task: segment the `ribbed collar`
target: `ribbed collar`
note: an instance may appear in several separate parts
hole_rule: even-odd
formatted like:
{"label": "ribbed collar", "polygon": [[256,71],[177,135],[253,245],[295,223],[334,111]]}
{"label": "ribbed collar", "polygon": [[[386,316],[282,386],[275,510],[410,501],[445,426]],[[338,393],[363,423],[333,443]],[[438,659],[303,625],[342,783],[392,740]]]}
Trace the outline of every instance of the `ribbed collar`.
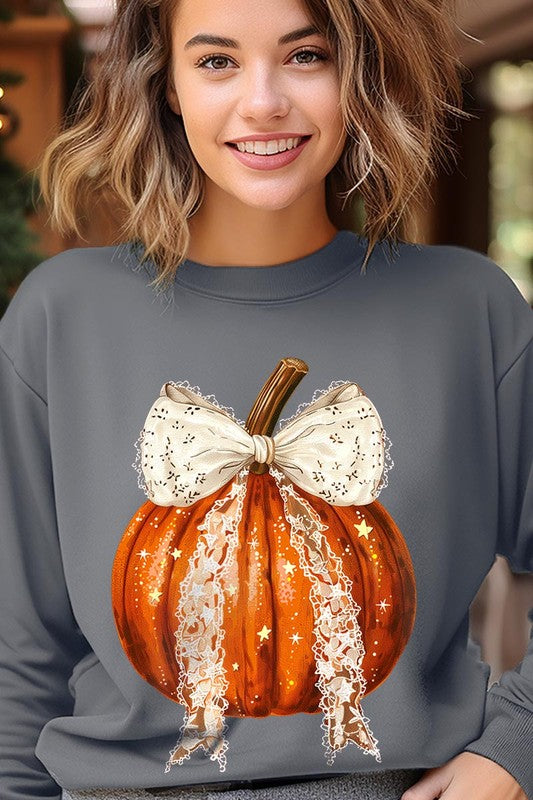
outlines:
{"label": "ribbed collar", "polygon": [[341,229],[328,244],[302,258],[274,265],[256,266],[219,266],[207,265],[188,259],[184,260],[177,269],[175,280],[176,285],[210,297],[245,302],[275,302],[310,295],[334,283],[353,270],[359,271],[366,251],[367,240],[351,231]]}

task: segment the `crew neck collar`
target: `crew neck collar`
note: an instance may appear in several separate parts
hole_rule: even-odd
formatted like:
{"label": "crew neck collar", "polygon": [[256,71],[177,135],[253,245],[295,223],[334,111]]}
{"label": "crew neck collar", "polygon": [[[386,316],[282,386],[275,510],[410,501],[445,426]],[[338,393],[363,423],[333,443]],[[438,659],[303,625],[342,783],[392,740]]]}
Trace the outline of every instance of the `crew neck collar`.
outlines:
{"label": "crew neck collar", "polygon": [[206,265],[186,258],[176,269],[175,284],[191,291],[211,297],[244,302],[274,302],[292,299],[312,294],[333,284],[351,271],[360,269],[366,250],[366,240],[350,230],[340,229],[329,243],[301,258],[273,265],[247,267],[228,265],[222,266]]}

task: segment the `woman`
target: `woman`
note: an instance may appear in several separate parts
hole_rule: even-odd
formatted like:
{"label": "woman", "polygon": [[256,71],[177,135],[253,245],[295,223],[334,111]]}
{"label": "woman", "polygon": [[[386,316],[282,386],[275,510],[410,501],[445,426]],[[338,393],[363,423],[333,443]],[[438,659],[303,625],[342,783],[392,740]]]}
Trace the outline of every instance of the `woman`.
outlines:
{"label": "woman", "polygon": [[[0,779],[3,797],[121,798],[176,797],[294,797],[515,800],[533,797],[533,778],[528,750],[533,724],[532,653],[487,693],[488,667],[467,651],[468,607],[498,551],[519,571],[531,571],[530,484],[531,311],[510,279],[487,257],[462,248],[409,245],[407,212],[445,146],[445,115],[461,97],[449,10],[437,2],[250,0],[135,0],[119,3],[108,52],[75,122],[48,149],[42,169],[43,188],[57,226],[74,230],[91,190],[111,189],[122,205],[124,246],[70,250],[39,265],[21,284],[1,323],[3,553],[2,752],[8,755]],[[338,200],[360,190],[366,211],[364,239],[343,227]],[[151,286],[168,291],[170,301],[163,311],[149,297]],[[403,235],[392,262],[384,255],[397,230]],[[319,397],[295,407],[314,385]],[[272,433],[284,406],[293,413]],[[291,396],[309,370],[303,396]]]}

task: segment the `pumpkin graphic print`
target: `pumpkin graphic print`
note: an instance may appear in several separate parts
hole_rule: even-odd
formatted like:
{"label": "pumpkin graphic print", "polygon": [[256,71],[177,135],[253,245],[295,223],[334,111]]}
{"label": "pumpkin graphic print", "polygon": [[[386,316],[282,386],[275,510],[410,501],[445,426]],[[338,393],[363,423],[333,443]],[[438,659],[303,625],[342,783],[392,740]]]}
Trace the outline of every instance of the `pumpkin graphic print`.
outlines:
{"label": "pumpkin graphic print", "polygon": [[302,408],[272,436],[282,406],[309,368],[300,358],[282,358],[257,397],[245,424],[228,409],[192,390],[188,383],[166,382],[150,409],[136,446],[139,483],[149,499],[136,510],[123,534],[113,562],[111,585],[113,613],[120,642],[133,667],[146,681],[185,709],[178,740],[165,764],[165,773],[200,748],[225,771],[227,760],[226,717],[259,717],[302,713],[321,714],[322,743],[328,764],[349,743],[381,762],[378,743],[360,702],[389,676],[411,635],[415,617],[416,589],[412,561],[402,534],[385,508],[376,499],[386,482],[389,441],[375,406],[355,382],[337,381]]}

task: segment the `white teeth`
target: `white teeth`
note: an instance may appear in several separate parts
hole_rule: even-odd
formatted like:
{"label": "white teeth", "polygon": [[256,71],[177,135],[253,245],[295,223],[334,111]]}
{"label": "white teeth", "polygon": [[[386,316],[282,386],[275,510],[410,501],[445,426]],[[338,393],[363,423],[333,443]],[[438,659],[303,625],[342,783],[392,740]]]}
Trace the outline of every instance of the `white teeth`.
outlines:
{"label": "white teeth", "polygon": [[245,152],[263,155],[270,155],[292,149],[298,145],[301,141],[303,137],[296,137],[287,139],[252,142],[239,142],[235,143],[240,152]]}

